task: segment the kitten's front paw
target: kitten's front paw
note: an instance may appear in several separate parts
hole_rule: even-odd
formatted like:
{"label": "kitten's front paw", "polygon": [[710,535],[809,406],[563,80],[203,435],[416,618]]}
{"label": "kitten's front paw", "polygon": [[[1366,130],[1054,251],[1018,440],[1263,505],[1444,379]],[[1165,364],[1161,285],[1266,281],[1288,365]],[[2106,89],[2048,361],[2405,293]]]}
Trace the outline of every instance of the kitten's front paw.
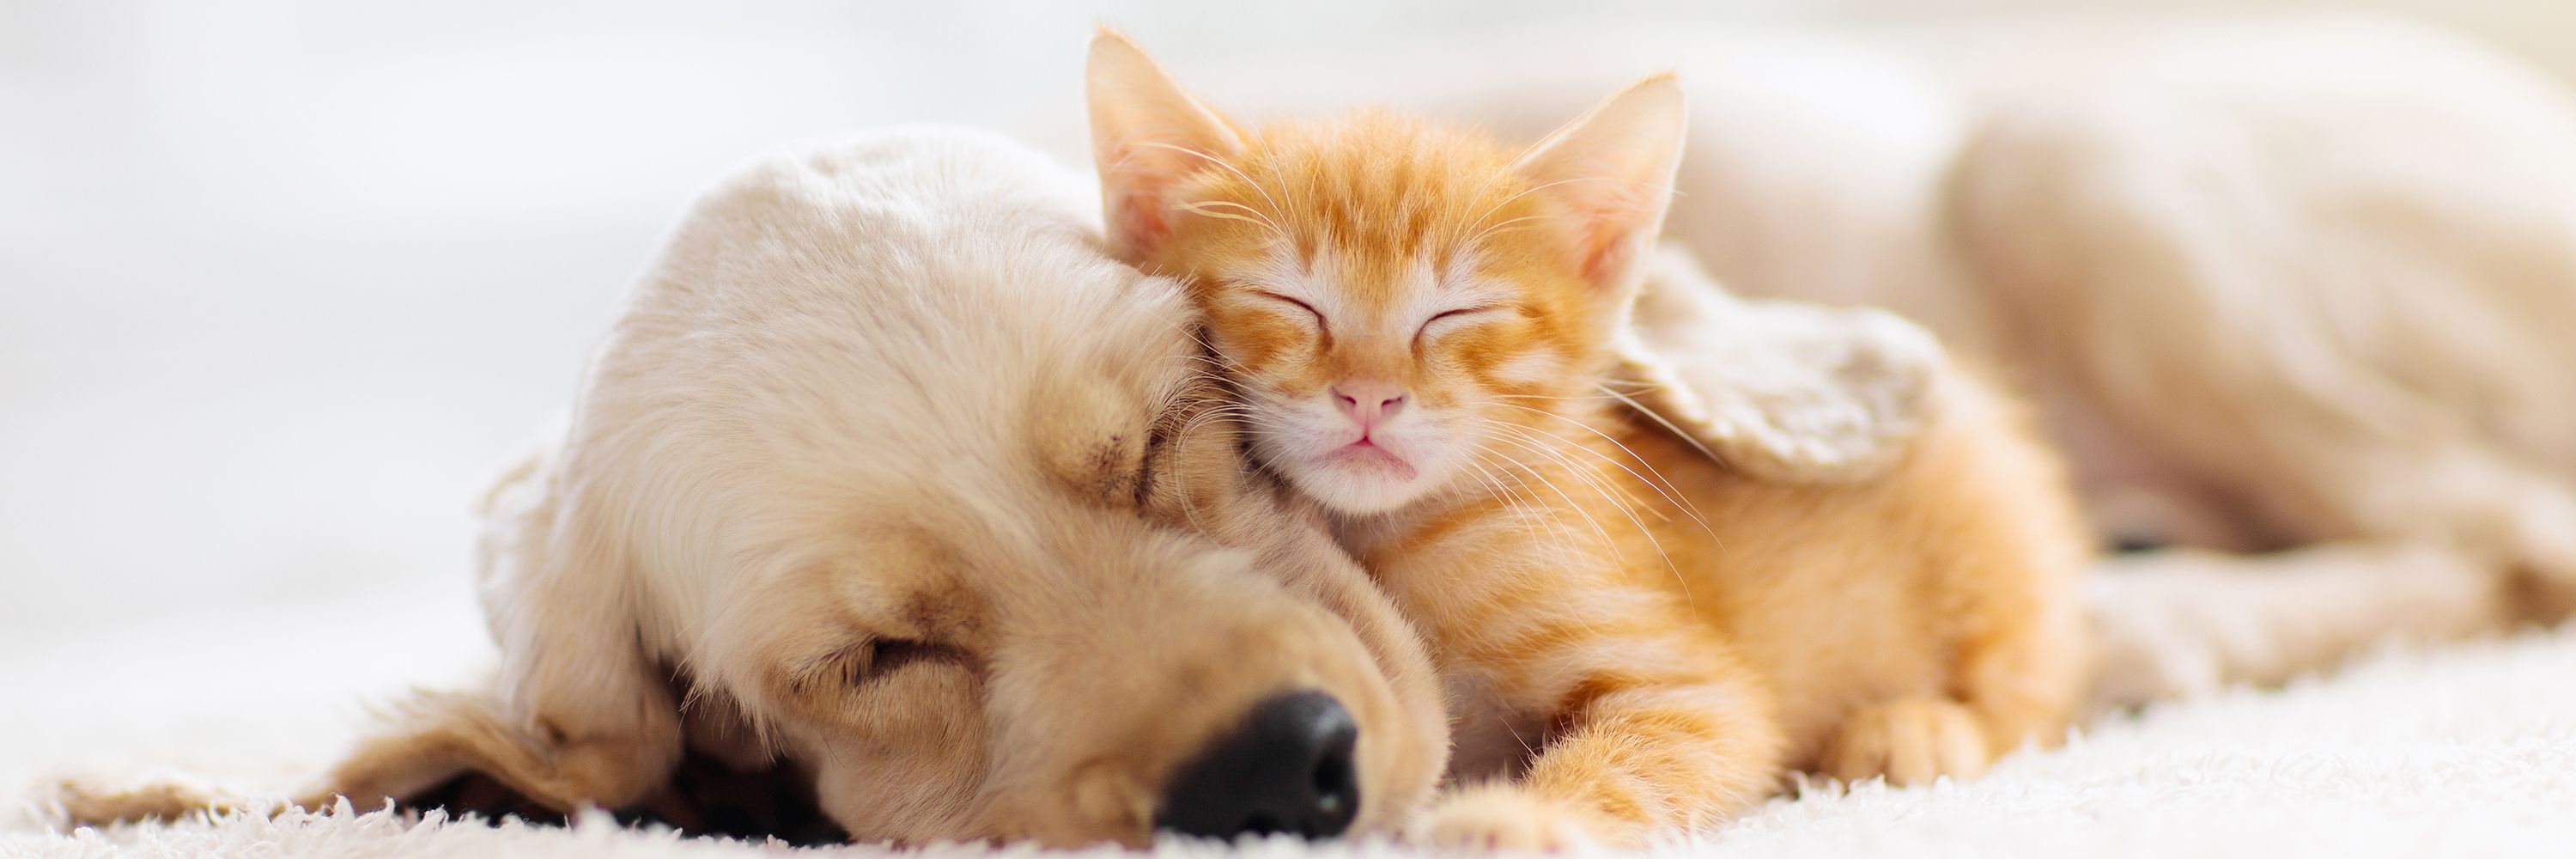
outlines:
{"label": "kitten's front paw", "polygon": [[1939,776],[1968,777],[1981,773],[1989,762],[1989,752],[1974,714],[1957,701],[1911,697],[1862,709],[1850,715],[1823,760],[1823,774],[1848,782],[1883,775],[1889,783],[1901,786],[1928,784]]}
{"label": "kitten's front paw", "polygon": [[1459,790],[1440,800],[1417,824],[1415,840],[1437,850],[1516,853],[1560,853],[1594,845],[1593,818],[1584,812],[1505,785],[1489,785]]}

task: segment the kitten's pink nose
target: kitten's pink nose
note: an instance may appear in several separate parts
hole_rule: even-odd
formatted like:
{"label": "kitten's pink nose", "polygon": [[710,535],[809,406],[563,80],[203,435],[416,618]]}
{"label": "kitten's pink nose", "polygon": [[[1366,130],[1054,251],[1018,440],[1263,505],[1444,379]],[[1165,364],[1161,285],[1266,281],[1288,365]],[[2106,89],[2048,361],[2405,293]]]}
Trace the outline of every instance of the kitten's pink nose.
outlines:
{"label": "kitten's pink nose", "polygon": [[1406,401],[1406,392],[1392,383],[1362,380],[1345,382],[1327,388],[1345,413],[1355,421],[1365,434],[1373,429],[1375,425],[1392,416]]}

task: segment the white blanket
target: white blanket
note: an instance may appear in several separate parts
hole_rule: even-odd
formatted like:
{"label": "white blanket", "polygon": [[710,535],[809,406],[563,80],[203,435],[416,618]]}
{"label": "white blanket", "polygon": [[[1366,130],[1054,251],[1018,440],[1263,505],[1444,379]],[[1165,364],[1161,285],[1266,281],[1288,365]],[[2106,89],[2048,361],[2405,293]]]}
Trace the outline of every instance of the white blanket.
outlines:
{"label": "white blanket", "polygon": [[[2275,691],[2237,691],[2097,724],[2059,750],[2013,755],[1982,780],[1915,790],[1815,789],[1665,852],[1728,856],[2042,857],[2576,855],[2576,627],[2505,641],[2382,654],[2339,675]],[[0,789],[0,856],[303,856],[777,855],[788,848],[625,830],[602,818],[566,829],[405,818],[389,814],[228,818],[77,832],[51,831],[42,798],[51,778],[77,770],[127,780],[172,773],[243,791],[281,790],[324,761],[364,722],[361,702],[415,683],[455,682],[471,674],[489,652],[462,586],[446,584],[332,596],[254,596],[146,624],[35,637],[0,631]],[[1316,854],[1386,855],[1405,852],[1386,845],[1325,845]],[[1260,855],[1306,854],[1307,847],[1283,841],[1256,847]],[[1214,846],[1173,842],[1162,854],[1210,855]],[[984,854],[983,848],[947,848],[929,855]]]}

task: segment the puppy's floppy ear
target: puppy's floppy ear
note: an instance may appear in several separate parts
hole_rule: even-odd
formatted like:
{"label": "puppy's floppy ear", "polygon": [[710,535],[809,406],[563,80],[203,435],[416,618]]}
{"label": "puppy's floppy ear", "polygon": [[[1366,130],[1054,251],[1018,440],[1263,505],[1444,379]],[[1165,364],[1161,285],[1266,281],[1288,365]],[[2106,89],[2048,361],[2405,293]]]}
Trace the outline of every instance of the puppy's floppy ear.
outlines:
{"label": "puppy's floppy ear", "polygon": [[485,614],[503,655],[501,671],[481,689],[468,693],[418,693],[390,710],[387,726],[363,742],[297,803],[313,809],[342,796],[363,808],[390,798],[409,800],[458,776],[476,772],[549,809],[564,813],[588,804],[610,809],[632,805],[665,784],[684,750],[677,704],[668,678],[640,648],[635,595],[614,541],[556,478],[553,451],[546,448],[503,475],[481,504],[486,526],[477,550]]}
{"label": "puppy's floppy ear", "polygon": [[[681,720],[669,670],[644,650],[639,594],[614,523],[600,520],[607,505],[580,497],[570,482],[557,479],[553,451],[545,450],[503,476],[482,504],[486,527],[477,549],[485,614],[503,655],[502,671],[491,695],[431,699],[407,717],[408,739],[397,735],[375,749],[399,760],[439,759],[454,767],[481,771],[539,803],[564,811],[585,803],[614,809],[639,799],[665,782],[683,753]],[[369,753],[363,749],[337,777],[348,788],[382,783],[362,767]]]}
{"label": "puppy's floppy ear", "polygon": [[[419,692],[389,709],[387,723],[348,754],[316,786],[294,797],[294,804],[316,811],[332,808],[344,796],[355,808],[376,809],[386,799],[411,800],[460,776],[478,772],[537,805],[562,813],[586,806],[629,807],[665,785],[683,753],[682,728],[670,678],[641,650],[629,584],[608,540],[598,539],[576,505],[563,505],[548,457],[540,454],[507,473],[483,503],[487,526],[479,551],[486,613],[503,652],[503,668],[494,679],[471,692]],[[197,810],[276,810],[193,788],[165,783],[111,791],[87,784],[64,784],[59,798],[70,819],[84,823],[175,817]]]}
{"label": "puppy's floppy ear", "polygon": [[1537,192],[1559,203],[1574,245],[1575,268],[1593,289],[1598,304],[1616,313],[1629,302],[1645,257],[1661,228],[1682,151],[1687,117],[1684,95],[1676,76],[1668,72],[1646,78],[1626,88],[1539,142],[1513,168],[1536,186]]}
{"label": "puppy's floppy ear", "polygon": [[[178,820],[199,812],[275,814],[296,806],[315,813],[333,810],[345,800],[351,809],[372,812],[388,801],[410,804],[461,776],[479,774],[515,793],[519,799],[564,814],[589,804],[616,809],[634,804],[667,780],[667,766],[640,782],[626,748],[568,745],[563,738],[513,716],[501,696],[489,688],[473,692],[417,692],[387,710],[387,723],[358,744],[318,782],[282,803],[184,781],[157,781],[130,785],[86,779],[65,780],[53,798],[73,825],[101,825],[148,820]],[[501,809],[466,807],[449,810],[490,814]],[[653,750],[643,749],[633,757],[650,760]]]}
{"label": "puppy's floppy ear", "polygon": [[1170,199],[1177,181],[1242,149],[1242,135],[1225,119],[1190,96],[1136,44],[1118,32],[1103,27],[1091,42],[1086,72],[1087,99],[1095,161],[1102,185],[1105,219],[1113,255],[1133,264],[1149,257],[1171,233],[1172,208],[1187,202]]}
{"label": "puppy's floppy ear", "polygon": [[1622,378],[1639,388],[1631,397],[1672,429],[1702,445],[1731,466],[1770,481],[1817,482],[1866,479],[1899,458],[1933,415],[1948,361],[1936,339],[1922,329],[1887,312],[1774,301],[1746,301],[1726,293],[1686,253],[1668,248],[1653,253],[1631,324],[1617,336]]}

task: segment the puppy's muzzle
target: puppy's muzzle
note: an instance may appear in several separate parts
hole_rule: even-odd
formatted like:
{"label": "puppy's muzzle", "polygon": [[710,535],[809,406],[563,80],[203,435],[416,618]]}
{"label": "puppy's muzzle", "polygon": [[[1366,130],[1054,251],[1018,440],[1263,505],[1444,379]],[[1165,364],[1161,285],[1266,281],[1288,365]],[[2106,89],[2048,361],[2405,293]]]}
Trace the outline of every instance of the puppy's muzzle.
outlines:
{"label": "puppy's muzzle", "polygon": [[1240,728],[1222,737],[1180,768],[1166,790],[1156,827],[1187,835],[1228,839],[1243,835],[1295,834],[1308,838],[1328,838],[1342,833],[1353,821],[1361,800],[1354,753],[1359,730],[1351,714],[1335,698],[1317,691],[1283,694],[1256,704]]}

